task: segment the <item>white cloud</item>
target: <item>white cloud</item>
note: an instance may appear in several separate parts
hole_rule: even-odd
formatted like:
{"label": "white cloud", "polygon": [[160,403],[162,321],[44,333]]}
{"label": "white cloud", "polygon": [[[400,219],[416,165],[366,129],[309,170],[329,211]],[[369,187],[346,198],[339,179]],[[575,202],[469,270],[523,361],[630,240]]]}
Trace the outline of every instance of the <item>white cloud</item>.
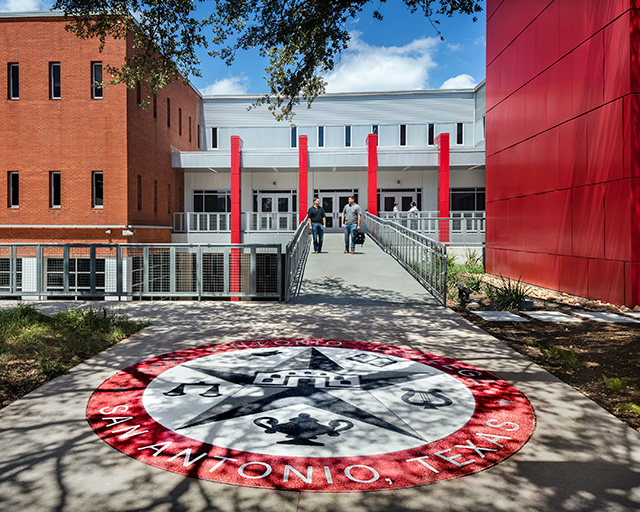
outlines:
{"label": "white cloud", "polygon": [[248,78],[244,76],[233,76],[219,80],[201,89],[200,91],[202,95],[225,95],[246,94],[248,87]]}
{"label": "white cloud", "polygon": [[50,8],[50,2],[45,0],[5,0],[0,2],[0,11],[20,12],[33,11],[45,10]]}
{"label": "white cloud", "polygon": [[349,47],[343,54],[341,60],[332,71],[324,77],[327,83],[326,92],[386,91],[391,90],[417,90],[428,87],[429,70],[436,67],[434,56],[439,42],[438,38],[426,38],[418,39],[404,46],[379,47],[370,45],[361,40],[359,32],[353,32],[351,36]]}
{"label": "white cloud", "polygon": [[467,74],[460,74],[460,75],[450,78],[443,83],[440,89],[467,89],[475,87],[477,84],[473,77]]}

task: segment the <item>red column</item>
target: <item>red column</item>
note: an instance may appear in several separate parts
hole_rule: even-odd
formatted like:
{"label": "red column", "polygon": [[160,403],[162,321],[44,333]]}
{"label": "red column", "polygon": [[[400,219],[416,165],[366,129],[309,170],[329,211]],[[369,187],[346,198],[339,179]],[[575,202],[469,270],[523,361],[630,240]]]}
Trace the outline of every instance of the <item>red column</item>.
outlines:
{"label": "red column", "polygon": [[[231,244],[237,244],[241,243],[241,153],[243,144],[240,136],[231,136],[231,217],[230,221],[231,235]],[[241,287],[241,255],[239,249],[232,249],[230,256],[230,292],[239,292]],[[237,301],[240,297],[232,297],[231,301]]]}
{"label": "red column", "polygon": [[306,135],[299,135],[299,182],[298,186],[299,204],[299,222],[302,222],[306,218],[308,207],[308,143]]}
{"label": "red column", "polygon": [[[438,149],[438,217],[450,217],[450,156],[449,133],[444,133],[437,136],[434,141]],[[449,243],[449,222],[444,220],[439,222],[440,242],[445,243]]]}
{"label": "red column", "polygon": [[367,142],[368,144],[368,200],[367,209],[370,214],[375,215],[378,213],[377,208],[377,134],[369,134]]}

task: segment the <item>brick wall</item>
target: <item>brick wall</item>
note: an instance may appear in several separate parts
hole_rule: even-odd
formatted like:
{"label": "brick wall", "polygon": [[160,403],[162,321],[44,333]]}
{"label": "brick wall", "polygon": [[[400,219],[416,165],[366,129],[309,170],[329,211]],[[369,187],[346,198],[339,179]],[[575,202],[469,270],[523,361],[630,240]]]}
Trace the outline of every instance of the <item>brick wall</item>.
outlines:
{"label": "brick wall", "polygon": [[[173,211],[179,210],[183,188],[182,170],[171,169],[171,146],[184,150],[198,150],[197,125],[200,121],[200,103],[198,94],[190,87],[180,82],[172,84],[158,94],[156,118],[153,114],[153,101],[147,111],[137,108],[137,90],[128,90],[123,86],[108,86],[103,92],[103,99],[92,99],[91,78],[91,62],[116,65],[121,63],[126,53],[127,42],[108,40],[103,53],[98,52],[97,40],[82,40],[64,30],[65,19],[54,17],[28,17],[23,18],[0,18],[0,76],[2,95],[0,99],[0,117],[3,121],[2,140],[0,147],[0,225],[60,225],[61,229],[24,230],[0,228],[1,241],[23,241],[24,236],[31,241],[107,241],[122,228],[112,228],[112,236],[106,233],[107,227],[134,225],[167,227],[172,225]],[[133,235],[122,240],[131,242],[170,242],[171,230],[165,229],[137,229]],[[8,99],[8,63],[18,63],[20,71],[20,99]],[[61,67],[61,99],[50,99],[49,62],[59,62]],[[101,209],[92,206],[92,172],[103,172],[104,188],[104,203]],[[20,174],[20,203],[18,208],[9,208],[8,174],[11,170]],[[50,175],[52,171],[61,172],[61,207],[50,208]],[[138,210],[137,175],[142,177],[142,210]],[[169,128],[166,121],[166,97],[171,99],[172,120]],[[100,229],[74,229],[75,235],[67,232],[68,226],[101,226]],[[178,109],[182,109],[182,136],[179,132]],[[154,182],[157,182],[157,211],[154,210]],[[192,123],[190,143],[188,122]]]}

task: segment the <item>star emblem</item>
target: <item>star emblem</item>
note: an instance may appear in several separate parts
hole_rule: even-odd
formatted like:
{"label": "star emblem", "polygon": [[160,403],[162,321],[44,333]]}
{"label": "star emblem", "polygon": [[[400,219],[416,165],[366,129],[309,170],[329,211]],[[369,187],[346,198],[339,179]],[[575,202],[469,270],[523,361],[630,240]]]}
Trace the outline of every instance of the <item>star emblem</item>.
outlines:
{"label": "star emblem", "polygon": [[308,348],[275,366],[232,371],[193,364],[186,367],[199,373],[241,386],[239,390],[183,424],[178,430],[270,411],[301,404],[324,410],[348,418],[357,420],[394,433],[423,440],[423,438],[396,415],[390,411],[371,412],[336,395],[340,390],[349,390],[349,395],[367,395],[373,402],[378,403],[370,391],[423,378],[430,374],[411,371],[396,371],[350,372],[316,348]]}

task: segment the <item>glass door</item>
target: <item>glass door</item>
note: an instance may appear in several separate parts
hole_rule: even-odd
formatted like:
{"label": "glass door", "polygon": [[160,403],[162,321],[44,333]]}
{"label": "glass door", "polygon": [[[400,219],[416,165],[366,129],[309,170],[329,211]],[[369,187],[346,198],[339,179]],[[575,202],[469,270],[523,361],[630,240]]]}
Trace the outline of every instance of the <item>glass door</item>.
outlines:
{"label": "glass door", "polygon": [[295,215],[293,202],[293,194],[285,192],[257,192],[257,200],[255,205],[257,209],[255,222],[251,223],[252,228],[256,228],[262,231],[287,231],[295,229]]}
{"label": "glass door", "polygon": [[327,217],[327,232],[337,232],[341,231],[340,222],[342,211],[345,205],[348,204],[348,199],[350,195],[354,196],[357,203],[357,192],[352,190],[340,191],[320,191],[316,190],[314,197],[319,197],[323,208]]}

